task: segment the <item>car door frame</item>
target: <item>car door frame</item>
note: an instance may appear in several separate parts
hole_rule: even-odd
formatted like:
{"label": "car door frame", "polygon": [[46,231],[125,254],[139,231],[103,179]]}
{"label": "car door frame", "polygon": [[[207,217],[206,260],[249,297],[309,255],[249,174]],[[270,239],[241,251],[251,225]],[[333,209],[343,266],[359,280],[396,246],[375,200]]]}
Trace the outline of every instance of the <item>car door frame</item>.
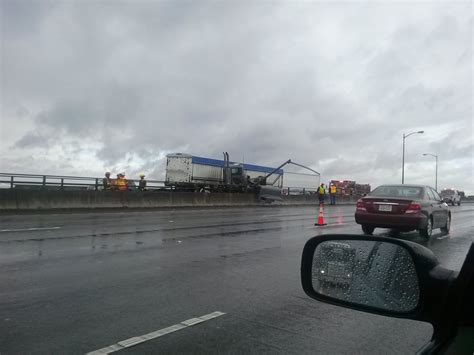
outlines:
{"label": "car door frame", "polygon": [[437,228],[439,221],[438,223],[437,208],[437,203],[434,198],[435,198],[435,196],[432,191],[432,190],[429,186],[425,186],[425,195],[427,196],[427,200],[425,200],[427,210],[429,219],[430,215],[432,216],[432,227],[433,229]]}
{"label": "car door frame", "polygon": [[445,226],[447,219],[448,213],[448,209],[444,207],[444,202],[441,198],[437,191],[430,187],[431,190],[435,198],[436,205],[433,205],[434,211],[436,211],[436,217],[435,217],[437,221],[436,227],[439,228]]}

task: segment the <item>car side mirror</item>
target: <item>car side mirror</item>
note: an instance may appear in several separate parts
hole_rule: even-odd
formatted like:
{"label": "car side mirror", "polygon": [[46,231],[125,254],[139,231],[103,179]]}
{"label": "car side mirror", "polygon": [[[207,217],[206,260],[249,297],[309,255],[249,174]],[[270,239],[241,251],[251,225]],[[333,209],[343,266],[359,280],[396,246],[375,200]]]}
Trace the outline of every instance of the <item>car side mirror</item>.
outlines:
{"label": "car side mirror", "polygon": [[375,314],[426,321],[432,323],[434,327],[439,323],[435,310],[446,300],[446,294],[442,291],[448,289],[455,277],[454,271],[442,268],[433,253],[428,249],[418,244],[401,240],[381,237],[353,235],[325,235],[312,238],[306,244],[303,251],[301,270],[302,286],[307,295],[320,301]]}

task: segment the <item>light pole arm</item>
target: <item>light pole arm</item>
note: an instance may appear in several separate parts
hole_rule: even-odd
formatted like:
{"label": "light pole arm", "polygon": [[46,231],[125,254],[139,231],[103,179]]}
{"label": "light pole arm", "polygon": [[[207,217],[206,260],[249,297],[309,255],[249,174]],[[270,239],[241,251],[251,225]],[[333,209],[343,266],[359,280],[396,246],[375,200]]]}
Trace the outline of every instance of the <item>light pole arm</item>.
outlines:
{"label": "light pole arm", "polygon": [[415,134],[421,134],[425,132],[423,131],[414,131],[416,132],[412,132],[408,134],[403,134],[403,138],[407,138],[407,137],[412,135]]}

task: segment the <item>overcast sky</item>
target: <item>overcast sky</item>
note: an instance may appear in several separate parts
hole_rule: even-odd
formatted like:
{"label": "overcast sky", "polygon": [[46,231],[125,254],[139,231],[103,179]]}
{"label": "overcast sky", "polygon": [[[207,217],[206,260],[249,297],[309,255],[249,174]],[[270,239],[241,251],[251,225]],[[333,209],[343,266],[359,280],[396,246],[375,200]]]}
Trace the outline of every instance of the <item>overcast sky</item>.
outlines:
{"label": "overcast sky", "polygon": [[473,168],[473,10],[471,2],[370,2],[222,1],[1,1],[1,73],[0,172],[102,176],[105,170],[125,171],[130,178],[143,171],[151,178],[163,179],[166,153],[180,152],[221,159],[223,151],[229,151],[232,160],[274,166],[290,158],[321,172],[323,181],[347,179],[374,185],[401,182],[402,134],[424,129],[425,134],[409,136],[406,141],[406,182],[434,185],[435,167],[434,158],[421,156],[425,153],[439,154],[439,188],[454,187],[474,195]]}

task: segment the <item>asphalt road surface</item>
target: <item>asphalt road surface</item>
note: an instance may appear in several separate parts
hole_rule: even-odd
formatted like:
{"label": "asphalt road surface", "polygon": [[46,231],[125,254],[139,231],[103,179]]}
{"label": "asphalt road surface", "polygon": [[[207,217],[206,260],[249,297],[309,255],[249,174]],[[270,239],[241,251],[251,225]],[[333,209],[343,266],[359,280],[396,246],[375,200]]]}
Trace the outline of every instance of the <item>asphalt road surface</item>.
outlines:
{"label": "asphalt road surface", "polygon": [[[349,206],[328,206],[325,211],[327,227],[314,227],[317,209],[313,207],[280,207],[205,209],[183,209],[137,212],[54,214],[0,216],[0,354],[83,354],[105,348],[118,354],[159,353],[163,354],[282,353],[300,354],[369,353],[414,353],[430,339],[432,327],[425,323],[371,315],[321,303],[308,298],[301,288],[299,271],[302,246],[312,236],[330,233],[362,233],[353,218],[354,208]],[[430,248],[444,266],[459,270],[472,240],[473,204],[452,208],[452,229],[450,235],[442,235],[437,229],[431,242],[425,242],[416,232],[400,234],[400,238],[415,241]],[[379,229],[374,234],[388,235],[390,231]],[[140,343],[129,347],[135,341]]]}

